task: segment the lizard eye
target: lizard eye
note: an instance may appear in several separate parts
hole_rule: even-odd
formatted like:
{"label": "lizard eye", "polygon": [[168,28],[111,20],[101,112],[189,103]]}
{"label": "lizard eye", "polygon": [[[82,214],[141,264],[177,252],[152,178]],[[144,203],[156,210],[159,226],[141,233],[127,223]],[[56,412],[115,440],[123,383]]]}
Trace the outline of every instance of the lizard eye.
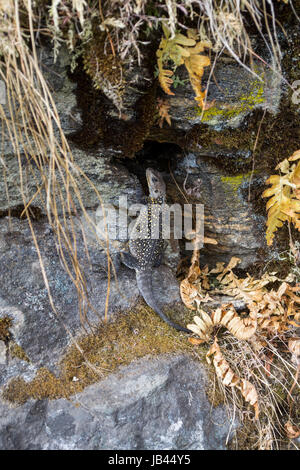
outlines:
{"label": "lizard eye", "polygon": [[159,182],[158,181],[158,179],[154,176],[152,176],[152,179],[153,183]]}

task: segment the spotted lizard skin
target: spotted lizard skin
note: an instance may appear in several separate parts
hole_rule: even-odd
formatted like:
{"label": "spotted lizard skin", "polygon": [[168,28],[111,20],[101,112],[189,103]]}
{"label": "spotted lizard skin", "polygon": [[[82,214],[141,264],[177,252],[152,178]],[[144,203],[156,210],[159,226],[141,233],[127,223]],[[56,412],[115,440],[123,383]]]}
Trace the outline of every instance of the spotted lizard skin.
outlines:
{"label": "spotted lizard skin", "polygon": [[130,253],[121,253],[123,263],[130,268],[135,270],[138,287],[141,294],[146,302],[160,317],[165,322],[177,330],[190,333],[190,330],[180,326],[169,319],[162,311],[158,305],[154,296],[152,286],[152,277],[153,269],[160,265],[165,244],[162,235],[162,213],[165,201],[166,193],[166,189],[165,184],[161,175],[158,171],[148,168],[146,174],[149,190],[149,196],[146,204],[142,209],[138,218],[130,234],[129,249]]}

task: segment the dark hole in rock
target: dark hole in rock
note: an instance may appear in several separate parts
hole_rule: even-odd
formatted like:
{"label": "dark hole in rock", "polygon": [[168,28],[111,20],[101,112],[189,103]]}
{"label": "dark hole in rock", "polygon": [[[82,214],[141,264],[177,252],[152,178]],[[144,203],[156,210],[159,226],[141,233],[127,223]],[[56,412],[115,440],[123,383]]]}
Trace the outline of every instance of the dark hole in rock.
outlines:
{"label": "dark hole in rock", "polygon": [[146,194],[147,192],[147,185],[145,173],[147,168],[151,167],[163,173],[166,183],[171,182],[172,178],[170,174],[170,167],[173,172],[176,161],[183,157],[182,149],[178,145],[171,143],[161,143],[154,141],[145,141],[143,148],[138,152],[136,154],[134,159],[122,159],[120,163],[125,166],[129,172],[137,176],[141,183]]}

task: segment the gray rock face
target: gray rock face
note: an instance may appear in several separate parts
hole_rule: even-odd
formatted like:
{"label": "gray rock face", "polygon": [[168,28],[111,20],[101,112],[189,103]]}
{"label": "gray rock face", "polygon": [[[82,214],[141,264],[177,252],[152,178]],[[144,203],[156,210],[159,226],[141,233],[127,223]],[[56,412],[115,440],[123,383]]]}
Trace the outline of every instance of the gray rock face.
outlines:
{"label": "gray rock face", "polygon": [[[10,226],[6,218],[0,221],[0,238],[3,242],[0,252],[1,277],[0,292],[0,320],[7,317],[13,321],[10,330],[12,338],[24,350],[31,361],[30,365],[23,361],[15,360],[6,364],[1,353],[0,368],[0,384],[5,383],[9,378],[25,371],[29,372],[43,366],[52,369],[63,352],[70,339],[64,327],[63,322],[75,335],[82,331],[79,317],[77,291],[61,263],[56,247],[52,231],[47,223],[40,221],[35,223],[34,227],[55,307],[59,313],[59,318],[54,314],[51,307],[29,227],[26,221],[22,221],[12,218]],[[88,242],[91,264],[86,255],[85,248],[86,241],[78,230],[77,235],[77,244],[78,256],[85,274],[90,301],[96,312],[89,311],[88,318],[91,323],[95,323],[104,316],[107,288],[106,255],[100,244]],[[130,308],[137,303],[139,295],[134,272],[116,262],[116,278],[112,275],[109,300],[109,313]],[[180,301],[179,286],[171,270],[166,266],[161,266],[154,275],[154,289],[158,299],[162,299],[163,305]]]}
{"label": "gray rock face", "polygon": [[[169,356],[137,361],[89,387],[69,400],[31,400],[16,408],[0,399],[0,449],[224,449],[226,440],[235,424],[229,422],[224,406],[213,408],[206,396],[207,378],[204,366],[185,356]],[[157,124],[140,135],[136,149],[147,138],[161,142],[185,143],[186,157],[179,163],[169,155],[176,178],[192,202],[203,204],[205,209],[205,235],[217,239],[218,245],[204,249],[200,259],[213,265],[216,261],[227,261],[234,255],[242,258],[242,268],[255,261],[256,253],[263,245],[264,220],[253,212],[244,195],[249,179],[249,173],[233,174],[214,163],[218,151],[244,170],[251,160],[251,151],[245,148],[232,150],[215,134],[207,144],[194,142],[191,148],[186,148],[192,142],[185,137],[199,126],[207,132],[236,129],[250,117],[254,110],[265,108],[271,114],[278,112],[281,95],[281,82],[276,74],[260,69],[261,82],[227,58],[218,62],[214,72],[217,83],[211,82],[208,101],[216,100],[216,105],[202,114],[197,107],[190,84],[176,89],[175,96],[169,98],[172,127],[160,129]],[[44,366],[57,373],[57,363],[71,341],[62,323],[75,335],[82,332],[78,312],[76,291],[60,260],[51,228],[45,218],[33,223],[55,305],[60,314],[59,318],[53,313],[44,284],[36,250],[27,222],[15,219],[1,218],[0,226],[0,319],[9,318],[11,339],[27,354],[30,363],[23,357],[9,357],[7,342],[0,340],[0,388],[17,376],[29,381],[34,378],[38,369]],[[122,130],[108,141],[115,141],[115,148],[103,150],[102,142],[98,143],[98,150],[82,150],[71,144],[74,161],[85,173],[99,192],[103,202],[118,208],[119,196],[126,196],[129,205],[139,201],[142,191],[139,179],[111,156],[124,157],[118,146],[122,138],[127,139],[126,129],[134,130],[138,116],[148,116],[135,109],[140,93],[147,95],[148,88],[133,71],[124,105],[126,116],[120,117],[113,105],[108,105],[105,119]],[[75,208],[78,214],[74,227],[77,237],[77,252],[84,271],[90,300],[97,313],[89,312],[90,321],[95,322],[104,315],[107,287],[106,254],[82,216],[79,201],[75,198]],[[55,66],[51,50],[40,48],[39,59],[56,103],[63,130],[68,134],[80,129],[83,124],[76,101],[75,86],[67,76],[68,57],[62,49]],[[19,164],[8,139],[4,146],[5,180],[0,178],[0,214],[24,204],[20,189]],[[109,313],[130,308],[136,304],[139,296],[133,272],[120,265],[114,257],[118,282],[112,277],[110,288]],[[179,259],[179,246],[167,249],[166,262],[173,269],[163,266],[154,273],[154,292],[164,306],[180,300],[178,285],[173,274]],[[72,169],[81,191],[82,202],[95,224],[101,224],[103,216],[99,200],[91,186]],[[22,172],[27,202],[36,194],[37,185],[24,158]],[[126,247],[126,239],[119,237],[109,246],[113,256]],[[178,195],[169,175],[168,187],[173,202],[178,202]],[[45,209],[38,194],[33,204],[45,215]],[[264,173],[253,174],[253,181],[264,178]],[[186,73],[179,71],[179,78],[187,79]],[[153,77],[145,75],[150,87]],[[155,165],[159,156],[155,153],[152,157]],[[61,184],[62,196],[66,198],[66,191]],[[62,208],[58,204],[58,215],[62,215]],[[85,255],[87,246],[91,263]],[[38,183],[41,176],[34,170]],[[58,185],[62,182],[58,173]]]}
{"label": "gray rock face", "polygon": [[[69,400],[31,400],[18,407],[13,407],[6,402],[0,400],[0,449],[212,449],[223,448],[229,428],[224,407],[212,409],[205,394],[206,374],[204,367],[187,357],[179,356],[142,360],[122,369],[104,380],[89,387]],[[2,242],[0,255],[1,275],[0,319],[11,318],[10,334],[13,341],[24,350],[30,362],[21,357],[10,357],[4,341],[0,341],[0,386],[4,386],[11,378],[20,377],[27,381],[33,380],[39,367],[44,366],[57,373],[56,365],[69,342],[69,338],[62,324],[52,311],[41,277],[36,251],[26,222],[13,219],[10,228],[6,219],[2,219],[0,225]],[[54,300],[64,322],[74,335],[81,331],[77,307],[77,296],[73,285],[60,264],[51,231],[47,223],[39,221],[35,225],[36,232]],[[123,266],[118,271],[118,288],[112,279],[109,306],[124,309],[136,303],[139,295],[132,272]],[[154,288],[156,295],[166,303],[171,303],[179,299],[178,285],[170,269],[162,265],[154,275]],[[103,314],[107,284],[107,276],[103,268],[98,271],[89,271],[87,278],[92,301],[99,314]],[[90,245],[90,254],[95,263],[101,258],[100,250]],[[78,238],[79,255],[83,250],[83,240]]]}
{"label": "gray rock face", "polygon": [[[206,220],[205,225],[205,234],[218,240],[218,245],[205,247],[203,251],[203,258],[213,264],[217,261],[227,261],[233,255],[242,257],[241,267],[246,267],[257,259],[258,250],[265,247],[264,233],[265,227],[263,218],[254,213],[251,206],[242,194],[249,183],[250,173],[245,172],[232,178],[228,177],[228,170],[222,169],[214,163],[217,153],[222,153],[224,159],[232,161],[235,166],[242,161],[244,166],[251,161],[251,151],[222,149],[222,145],[209,146],[193,150],[175,170],[181,184],[188,175],[186,184],[187,196],[194,202],[204,204]],[[171,106],[172,128],[158,130],[157,125],[152,128],[153,139],[168,140],[168,133],[172,133],[172,139],[193,130],[198,125],[206,124],[212,129],[236,128],[253,110],[264,107],[271,113],[277,113],[281,95],[281,86],[278,74],[257,69],[258,75],[262,78],[262,82],[226,57],[218,62],[214,72],[217,83],[211,81],[209,101],[216,100],[218,110],[208,109],[203,116],[195,113],[196,107],[193,90],[189,84],[176,88],[175,97],[169,97]],[[100,142],[97,150],[84,151],[71,144],[75,164],[84,171],[100,194],[102,201],[117,207],[120,196],[126,196],[129,205],[138,201],[142,192],[140,182],[133,174],[107,156],[115,153],[107,148],[104,152]],[[68,134],[81,126],[80,114],[76,108],[75,84],[67,77],[68,56],[65,50],[61,49],[57,62],[53,65],[53,52],[47,48],[40,48],[39,55],[41,65],[56,102],[64,131]],[[0,178],[0,212],[24,205],[19,185],[19,166],[17,158],[7,146],[5,159],[6,171],[6,181]],[[80,189],[82,201],[85,208],[97,212],[91,215],[99,222],[102,217],[99,199],[90,185],[74,171],[73,173]],[[35,170],[35,178],[28,176],[29,169],[25,158],[22,173],[27,202],[35,195],[37,190],[36,182],[41,180],[39,173]],[[45,208],[39,195],[34,200],[33,205],[45,213]],[[252,177],[252,183],[263,180],[266,176],[260,173]],[[65,199],[66,193],[58,173],[58,181]],[[115,246],[110,247],[114,252],[124,248],[123,244]],[[129,100],[126,107],[134,106],[135,99]],[[76,209],[80,209],[79,202],[75,196],[74,201]],[[178,256],[174,256],[173,267],[178,263]],[[122,137],[116,134],[116,146]],[[58,204],[58,213],[62,214],[62,206]],[[94,243],[93,237],[88,234],[90,243]],[[196,161],[191,169],[191,159]],[[131,94],[136,98],[136,89]],[[109,107],[108,117],[113,107]],[[76,114],[80,117],[71,119]],[[154,160],[160,156],[153,155]],[[178,202],[178,198],[172,202]]]}
{"label": "gray rock face", "polygon": [[[205,217],[204,224],[204,231],[206,236],[214,239],[219,243],[215,245],[206,245],[201,253],[202,260],[211,266],[221,259],[225,262],[229,261],[232,256],[240,257],[242,262],[239,266],[245,268],[258,259],[257,254],[259,249],[265,247],[265,219],[255,213],[247,200],[249,183],[251,176],[251,172],[230,177],[215,164],[213,159],[203,159],[201,150],[197,153],[190,153],[178,163],[175,173],[179,181],[184,187],[191,202],[203,204]],[[262,176],[252,175],[252,185],[259,181],[263,184]]]}
{"label": "gray rock face", "polygon": [[55,63],[53,50],[49,47],[38,47],[38,58],[40,65],[42,71],[57,107],[57,109],[60,119],[62,128],[65,133],[68,133],[79,129],[82,123],[81,118],[80,111],[77,106],[75,90],[76,84],[69,79],[67,74],[70,63],[70,58],[66,47],[63,45],[60,50]]}
{"label": "gray rock face", "polygon": [[205,368],[199,363],[186,356],[171,357],[167,356],[151,360],[146,358],[121,369],[104,380],[89,387],[70,400],[61,399],[52,401],[30,401],[17,408],[9,408],[5,402],[0,403],[0,449],[16,450],[21,449],[88,449],[92,450],[101,449],[156,449],[225,449],[225,443],[231,432],[229,419],[223,406],[213,408],[206,397],[205,390],[207,383]]}
{"label": "gray rock face", "polygon": [[[177,130],[187,131],[197,124],[206,124],[214,129],[221,130],[227,128],[236,128],[240,126],[248,115],[256,109],[265,108],[272,113],[278,113],[281,96],[281,79],[279,74],[270,70],[266,71],[258,62],[255,68],[256,74],[252,74],[244,68],[236,63],[235,59],[224,57],[218,60],[214,68],[214,79],[207,80],[210,72],[205,71],[204,87],[208,83],[208,90],[207,103],[212,104],[215,100],[215,105],[209,109],[203,112],[194,99],[195,95],[189,82],[175,89],[175,96],[168,97],[173,125]],[[188,76],[187,72],[183,68],[178,70],[181,79],[187,80]]]}
{"label": "gray rock face", "polygon": [[[136,202],[141,190],[138,180],[123,167],[117,164],[112,164],[109,159],[102,155],[91,152],[87,153],[73,146],[72,151],[75,165],[83,170],[91,182],[91,184],[78,174],[76,168],[70,167],[70,171],[75,179],[81,192],[81,198],[83,205],[86,209],[92,208],[96,209],[99,205],[100,201],[92,185],[100,192],[101,200],[105,203],[117,203],[119,196],[127,196],[129,205]],[[14,153],[6,156],[5,160],[6,172],[6,181],[2,177],[0,181],[0,211],[6,211],[9,209],[23,204],[23,200],[21,192],[18,160]],[[35,177],[28,177],[29,167],[24,158],[23,172],[25,200],[29,202],[38,189],[37,184],[42,185],[41,175],[35,167]],[[34,201],[33,206],[39,208],[42,212],[42,214],[46,214],[45,206],[41,198],[37,196]],[[58,170],[56,174],[57,179],[57,183],[61,190],[63,198],[66,199],[66,190]],[[75,207],[80,211],[80,203],[74,194],[71,190]],[[62,215],[62,208],[60,202],[58,201],[57,207],[58,215]],[[44,188],[41,192],[43,199],[46,196]],[[6,193],[6,184],[8,191]]]}

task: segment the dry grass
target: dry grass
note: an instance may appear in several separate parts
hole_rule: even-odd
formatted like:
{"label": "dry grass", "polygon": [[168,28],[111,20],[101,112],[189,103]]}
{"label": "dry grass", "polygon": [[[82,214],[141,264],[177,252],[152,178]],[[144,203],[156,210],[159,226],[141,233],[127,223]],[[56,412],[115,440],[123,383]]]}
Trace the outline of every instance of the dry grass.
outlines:
{"label": "dry grass", "polygon": [[[246,65],[246,60],[249,56],[251,66],[254,54],[249,35],[247,31],[247,23],[249,22],[255,26],[262,39],[270,53],[274,67],[280,71],[280,62],[281,54],[277,36],[277,28],[273,2],[259,1],[255,0],[245,1],[230,0],[223,2],[218,2],[214,0],[203,0],[203,14],[199,29],[204,30],[211,37],[216,51],[225,50],[239,63],[253,73],[253,70]],[[267,32],[267,37],[261,32],[264,27]]]}
{"label": "dry grass", "polygon": [[[100,204],[102,204],[100,195],[81,169],[75,163],[69,146],[61,126],[60,120],[52,97],[39,65],[35,44],[34,19],[31,0],[27,0],[23,2],[8,1],[0,6],[0,76],[6,87],[7,95],[6,106],[0,105],[0,116],[2,123],[2,137],[1,158],[4,182],[6,178],[6,169],[4,143],[9,141],[12,147],[12,152],[19,163],[19,181],[16,181],[16,189],[22,196],[24,209],[23,214],[27,219],[38,255],[45,284],[47,288],[50,302],[53,310],[61,320],[52,297],[43,261],[32,221],[31,205],[38,201],[52,228],[56,238],[58,252],[62,263],[77,289],[79,312],[82,323],[88,322],[87,312],[94,307],[89,302],[84,274],[81,263],[77,255],[77,243],[74,220],[79,211],[83,216],[84,224],[90,227],[107,253],[109,280],[112,264],[108,249],[108,238],[103,242],[98,236],[93,222],[86,211],[80,193],[80,179],[85,179],[93,188],[97,194]],[[27,178],[36,183],[36,192],[33,197],[28,197],[26,183]],[[20,19],[25,13],[28,23],[28,30],[21,26]],[[107,316],[109,288],[107,294],[105,316]],[[70,330],[63,324],[64,328],[75,342]],[[7,190],[8,204],[9,206],[9,194]]]}
{"label": "dry grass", "polygon": [[239,340],[227,332],[219,338],[219,344],[225,359],[234,373],[253,384],[258,394],[259,418],[255,419],[253,407],[244,400],[240,392],[234,387],[225,386],[220,378],[216,378],[219,387],[227,404],[231,422],[237,419],[243,425],[237,431],[231,443],[231,447],[237,449],[248,449],[269,450],[280,449],[284,447],[297,448],[296,442],[289,440],[284,425],[288,421],[297,427],[299,416],[299,411],[296,406],[299,401],[299,380],[293,394],[290,393],[292,385],[296,376],[297,366],[291,361],[290,354],[287,350],[286,343],[278,334],[268,338],[264,335],[256,338],[264,344],[264,348],[258,351],[252,342]]}
{"label": "dry grass", "polygon": [[[48,15],[40,7],[39,16],[44,19],[48,33],[53,37],[56,54],[61,43],[66,43],[76,60],[83,50],[82,45],[87,43],[94,36],[92,24],[96,25],[96,30],[104,31],[107,37],[106,46],[107,53],[117,55],[124,61],[131,63],[136,62],[140,65],[143,55],[143,46],[150,44],[149,37],[151,33],[159,28],[162,23],[167,25],[173,38],[176,30],[184,31],[187,27],[186,23],[197,25],[201,40],[211,39],[213,45],[213,49],[219,54],[225,51],[244,67],[253,73],[252,60],[255,54],[252,48],[251,41],[248,31],[248,25],[254,26],[257,30],[270,53],[270,65],[279,72],[281,55],[278,39],[278,31],[283,29],[276,19],[274,9],[274,2],[263,0],[181,0],[156,0],[150,2],[146,0],[122,0],[113,2],[109,0],[79,0],[71,1],[62,0],[53,2]],[[250,58],[250,66],[245,63]]]}
{"label": "dry grass", "polygon": [[[253,57],[259,58],[253,51],[250,37],[248,33],[248,24],[254,25],[266,46],[270,54],[271,61],[269,65],[277,71],[281,69],[280,64],[281,54],[278,39],[278,29],[282,30],[275,17],[273,2],[253,0],[228,0],[224,1],[212,0],[192,0],[186,1],[166,0],[162,2],[154,2],[154,14],[150,15],[147,9],[147,2],[143,0],[137,3],[128,0],[123,2],[104,2],[105,15],[114,18],[122,23],[122,28],[113,28],[112,34],[121,58],[132,57],[136,55],[139,64],[141,57],[139,34],[146,26],[150,29],[157,27],[163,22],[167,25],[171,32],[171,37],[175,34],[175,30],[186,29],[185,21],[191,21],[196,25],[202,41],[210,39],[214,50],[218,55],[225,51],[250,72],[255,74],[253,67]],[[264,28],[267,34],[261,33]],[[246,64],[249,58],[250,65]]]}

